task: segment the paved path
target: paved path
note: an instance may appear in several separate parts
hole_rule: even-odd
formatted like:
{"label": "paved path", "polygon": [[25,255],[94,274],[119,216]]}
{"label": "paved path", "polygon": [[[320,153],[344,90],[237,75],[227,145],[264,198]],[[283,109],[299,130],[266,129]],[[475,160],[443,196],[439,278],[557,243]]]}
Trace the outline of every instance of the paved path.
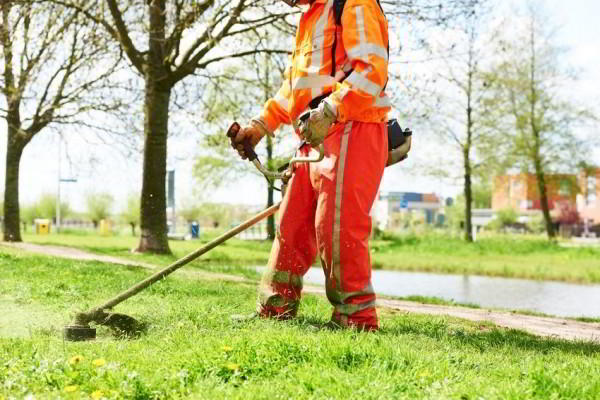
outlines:
{"label": "paved path", "polygon": [[[437,305],[390,299],[378,299],[378,305],[392,310],[403,312],[445,316],[449,316],[477,322],[491,322],[501,327],[522,330],[540,336],[571,340],[591,341],[600,343],[600,323],[588,323],[560,318],[532,316],[500,311],[477,309],[455,306]],[[151,269],[157,269],[157,266],[111,256],[99,255],[72,248],[56,246],[45,246],[26,243],[1,243],[1,245],[25,251],[52,256],[81,260],[91,260],[122,265],[135,266]],[[178,274],[197,279],[210,280],[227,280],[255,284],[255,281],[240,276],[183,269]],[[309,286],[303,292],[325,296],[323,287]]]}

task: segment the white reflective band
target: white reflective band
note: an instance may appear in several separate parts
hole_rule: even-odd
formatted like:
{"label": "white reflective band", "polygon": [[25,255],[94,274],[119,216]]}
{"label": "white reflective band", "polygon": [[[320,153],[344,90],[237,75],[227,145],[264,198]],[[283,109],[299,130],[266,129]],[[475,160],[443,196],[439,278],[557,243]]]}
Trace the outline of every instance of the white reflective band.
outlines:
{"label": "white reflective band", "polygon": [[292,89],[295,90],[306,89],[321,88],[326,86],[335,85],[335,79],[329,75],[314,75],[316,76],[311,76],[296,78],[292,84]]}
{"label": "white reflective band", "polygon": [[392,107],[391,102],[388,96],[386,95],[382,96],[384,97],[377,96],[375,103],[375,107],[383,107],[381,108],[388,107]]}
{"label": "white reflective band", "polygon": [[373,54],[379,56],[387,61],[388,58],[387,49],[376,44],[368,43],[366,38],[364,17],[363,8],[362,6],[356,6],[356,17],[357,29],[359,38],[358,45],[351,49],[347,49],[347,53],[350,58],[355,58],[360,59],[367,63],[368,63],[368,55]]}
{"label": "white reflective band", "polygon": [[341,228],[341,222],[342,200],[345,166],[348,147],[349,135],[352,129],[352,121],[346,123],[343,134],[340,146],[340,150],[338,160],[338,165],[336,177],[335,201],[334,216],[334,222],[332,230],[332,272],[336,283],[335,288],[336,291],[342,291],[341,253],[341,242],[340,238]]}
{"label": "white reflective band", "polygon": [[342,68],[342,72],[343,70],[346,74],[347,73],[352,70],[352,65],[350,61],[350,60],[347,59],[343,65]]}
{"label": "white reflective band", "polygon": [[366,39],[365,28],[364,20],[363,7],[358,5],[355,9],[356,14],[356,18],[357,28],[359,36],[359,46],[360,46],[367,43]]}
{"label": "white reflective band", "polygon": [[318,74],[323,65],[324,53],[325,29],[327,25],[329,13],[333,5],[333,0],[328,0],[324,7],[323,11],[316,22],[312,31],[311,42],[312,48],[316,50],[311,53],[311,63],[308,69],[308,74]]}
{"label": "white reflective band", "polygon": [[274,99],[283,109],[287,111],[289,103],[287,98],[286,98],[279,93],[278,92]]}
{"label": "white reflective band", "polygon": [[348,56],[354,59],[360,59],[368,63],[368,56],[372,54],[377,56],[387,61],[388,59],[387,49],[375,44],[369,43],[362,43],[347,51]]}
{"label": "white reflective band", "polygon": [[353,87],[361,90],[371,95],[372,96],[376,96],[380,94],[382,87],[372,82],[367,78],[360,73],[355,70],[345,81],[352,85]]}
{"label": "white reflective band", "polygon": [[323,88],[313,88],[311,91],[311,95],[313,99],[314,99],[322,95],[324,91]]}

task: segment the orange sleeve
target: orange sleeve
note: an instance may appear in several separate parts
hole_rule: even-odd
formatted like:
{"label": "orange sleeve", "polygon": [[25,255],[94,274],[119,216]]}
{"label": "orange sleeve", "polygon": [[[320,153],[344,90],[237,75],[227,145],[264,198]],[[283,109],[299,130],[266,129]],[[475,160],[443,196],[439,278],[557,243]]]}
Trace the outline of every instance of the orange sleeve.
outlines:
{"label": "orange sleeve", "polygon": [[386,19],[378,5],[375,1],[359,0],[347,0],[342,16],[342,41],[353,70],[347,78],[341,83],[337,83],[333,92],[326,100],[337,115],[337,121],[342,122],[350,120],[373,105],[385,86],[388,78],[388,31]]}
{"label": "orange sleeve", "polygon": [[291,65],[288,65],[284,73],[284,78],[281,86],[274,98],[268,100],[265,104],[261,116],[265,122],[268,130],[272,133],[282,124],[291,124],[291,119],[289,113],[289,103],[292,94],[290,85]]}

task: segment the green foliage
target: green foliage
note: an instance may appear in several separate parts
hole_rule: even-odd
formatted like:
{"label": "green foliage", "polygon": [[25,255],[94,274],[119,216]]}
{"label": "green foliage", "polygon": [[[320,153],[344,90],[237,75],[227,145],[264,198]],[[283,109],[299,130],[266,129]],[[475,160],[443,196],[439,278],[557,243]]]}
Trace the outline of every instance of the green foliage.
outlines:
{"label": "green foliage", "polygon": [[87,193],[86,198],[87,212],[90,219],[96,224],[101,220],[108,218],[110,216],[111,210],[114,200],[111,194],[107,193]]}
{"label": "green foliage", "polygon": [[204,203],[198,206],[198,217],[200,220],[202,225],[207,226],[222,227],[226,227],[233,223],[234,213],[233,209],[235,206],[216,203]]}
{"label": "green foliage", "polygon": [[127,204],[126,208],[121,215],[124,222],[129,224],[138,225],[140,220],[140,200],[139,195],[131,194],[127,200]]}
{"label": "green foliage", "polygon": [[186,220],[188,223],[193,221],[197,221],[201,213],[200,205],[190,200],[187,200],[181,203],[183,204],[177,210],[179,216]]}
{"label": "green foliage", "polygon": [[207,189],[211,189],[226,184],[227,180],[232,179],[231,175],[234,171],[234,167],[230,161],[225,158],[212,155],[205,156],[198,156],[195,161],[193,168],[193,175],[197,182],[203,187]]}
{"label": "green foliage", "polygon": [[35,205],[28,205],[20,208],[20,213],[21,221],[29,225],[33,224],[33,222],[38,216],[37,209]]}
{"label": "green foliage", "polygon": [[131,226],[132,230],[132,234],[135,235],[135,227],[139,225],[140,221],[140,200],[139,195],[134,194],[130,194],[127,200],[127,204],[124,210],[121,214],[121,220],[125,223]]}
{"label": "green foliage", "polygon": [[479,181],[472,186],[473,204],[473,208],[483,209],[487,209],[491,208],[492,200],[492,180],[488,177],[486,179]]}
{"label": "green foliage", "polygon": [[451,229],[457,230],[461,229],[461,224],[464,224],[465,218],[465,199],[463,195],[458,195],[451,206],[445,207],[446,222]]}
{"label": "green foliage", "polygon": [[[20,208],[21,220],[31,225],[35,219],[52,219],[56,218],[56,196],[52,194],[44,194],[33,204],[24,206]],[[65,218],[73,214],[68,203],[62,201],[60,207],[61,218]]]}
{"label": "green foliage", "polygon": [[533,233],[540,234],[545,232],[546,228],[544,219],[542,214],[540,212],[540,214],[533,217],[531,219],[527,224],[528,229]]}
{"label": "green foliage", "polygon": [[507,209],[499,210],[496,214],[496,218],[487,226],[490,228],[498,231],[504,229],[505,227],[516,223],[518,219],[518,215],[516,211],[512,208],[505,208]]}

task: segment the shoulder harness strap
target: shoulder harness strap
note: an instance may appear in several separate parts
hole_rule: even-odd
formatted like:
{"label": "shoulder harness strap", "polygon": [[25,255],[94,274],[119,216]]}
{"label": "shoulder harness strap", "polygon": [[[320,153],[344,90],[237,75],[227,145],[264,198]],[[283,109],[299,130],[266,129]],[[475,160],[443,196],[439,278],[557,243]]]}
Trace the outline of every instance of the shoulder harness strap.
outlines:
{"label": "shoulder harness strap", "polygon": [[[334,16],[336,28],[334,34],[334,39],[332,47],[332,65],[331,76],[335,77],[336,68],[335,59],[337,40],[338,27],[342,27],[342,19],[343,11],[347,0],[334,0],[333,7]],[[376,0],[378,5],[385,17],[385,14],[380,2],[380,0]],[[389,39],[388,41],[387,52],[389,61],[389,55],[390,51],[389,44]],[[384,90],[387,85],[387,81],[383,89]]]}

